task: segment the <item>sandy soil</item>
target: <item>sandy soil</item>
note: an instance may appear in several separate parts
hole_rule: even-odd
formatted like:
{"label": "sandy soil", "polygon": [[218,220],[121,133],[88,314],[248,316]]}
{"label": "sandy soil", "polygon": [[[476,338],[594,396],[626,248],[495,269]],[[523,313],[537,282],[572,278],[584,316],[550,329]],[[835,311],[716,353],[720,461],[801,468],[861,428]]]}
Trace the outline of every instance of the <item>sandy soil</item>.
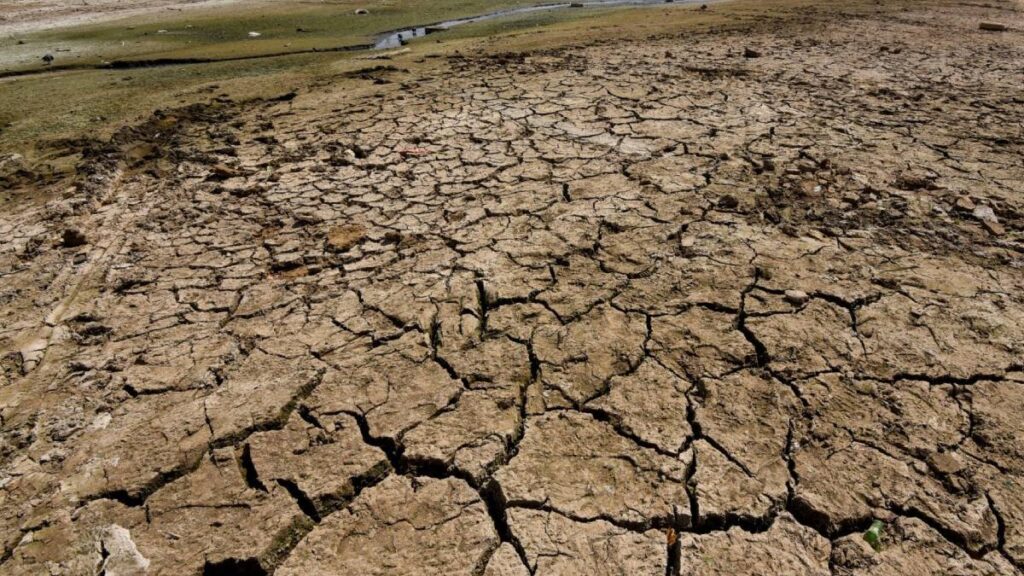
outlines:
{"label": "sandy soil", "polygon": [[[437,59],[411,71],[383,65],[281,101],[237,105],[226,101],[162,114],[88,150],[77,186],[54,201],[10,207],[0,217],[0,296],[0,536],[3,574],[754,575],[1007,575],[1024,568],[1024,211],[1022,34],[979,32],[980,20],[1024,29],[1024,15],[1014,3],[792,3],[773,11],[743,12],[729,28],[517,54]],[[883,527],[876,549],[862,535],[876,519]]]}
{"label": "sandy soil", "polygon": [[[193,8],[228,5],[239,2],[239,0],[92,0],[75,2],[64,0],[29,0],[16,2],[0,2],[0,36],[28,33],[100,22],[136,16],[157,14],[163,11],[173,10],[178,11]],[[256,2],[247,2],[250,6]]]}

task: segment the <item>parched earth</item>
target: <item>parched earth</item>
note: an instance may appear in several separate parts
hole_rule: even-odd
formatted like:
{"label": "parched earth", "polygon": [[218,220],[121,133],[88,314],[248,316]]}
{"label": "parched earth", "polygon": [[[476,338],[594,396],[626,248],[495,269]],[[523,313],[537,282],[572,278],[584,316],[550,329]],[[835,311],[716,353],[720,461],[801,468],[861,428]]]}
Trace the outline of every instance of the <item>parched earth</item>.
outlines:
{"label": "parched earth", "polygon": [[[748,574],[1018,574],[1024,567],[1024,41],[1021,5],[992,0],[987,3],[817,3],[774,9],[736,8],[732,26],[522,54],[431,59],[410,71],[387,67],[278,101],[212,104],[158,115],[89,155],[76,186],[53,201],[9,207],[0,217],[0,425],[0,536],[3,574],[340,574],[607,575]],[[878,551],[861,536],[875,519],[885,524]],[[980,32],[979,21],[1005,22],[1009,32]],[[349,88],[380,83],[366,96]]]}

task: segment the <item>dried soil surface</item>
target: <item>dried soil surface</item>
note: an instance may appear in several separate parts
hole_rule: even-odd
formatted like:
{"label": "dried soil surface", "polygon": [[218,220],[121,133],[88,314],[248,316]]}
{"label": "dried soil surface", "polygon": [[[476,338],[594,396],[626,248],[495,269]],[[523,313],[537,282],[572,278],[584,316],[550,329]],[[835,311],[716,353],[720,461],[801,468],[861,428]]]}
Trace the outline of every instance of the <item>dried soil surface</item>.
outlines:
{"label": "dried soil surface", "polygon": [[[51,201],[10,205],[0,217],[0,574],[263,574],[672,575],[679,574],[988,575],[1020,573],[1024,565],[1024,163],[1024,14],[1015,2],[806,4],[739,17],[731,27],[520,54],[430,60],[414,71],[385,67],[295,98],[243,104],[222,102],[161,114],[90,151],[75,188]],[[861,536],[875,518],[886,524],[878,552]],[[1005,22],[1008,33],[980,32],[979,21]]]}

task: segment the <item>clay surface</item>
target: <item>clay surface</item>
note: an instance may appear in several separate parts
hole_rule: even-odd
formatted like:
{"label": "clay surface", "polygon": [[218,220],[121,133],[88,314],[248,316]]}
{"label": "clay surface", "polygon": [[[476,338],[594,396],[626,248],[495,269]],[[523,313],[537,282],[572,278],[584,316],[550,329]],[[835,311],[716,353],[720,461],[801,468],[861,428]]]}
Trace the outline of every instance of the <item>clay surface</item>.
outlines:
{"label": "clay surface", "polygon": [[[0,574],[253,574],[678,575],[683,574],[1014,575],[1024,568],[1024,84],[1024,13],[1017,2],[983,3],[798,3],[738,12],[731,26],[522,53],[438,58],[424,68],[378,70],[379,92],[365,97],[348,89],[355,77],[276,101],[225,102],[160,113],[87,157],[75,186],[49,201],[9,206],[0,222]],[[877,551],[861,536],[876,519],[884,526]],[[978,30],[978,21],[1005,22],[1005,34]]]}

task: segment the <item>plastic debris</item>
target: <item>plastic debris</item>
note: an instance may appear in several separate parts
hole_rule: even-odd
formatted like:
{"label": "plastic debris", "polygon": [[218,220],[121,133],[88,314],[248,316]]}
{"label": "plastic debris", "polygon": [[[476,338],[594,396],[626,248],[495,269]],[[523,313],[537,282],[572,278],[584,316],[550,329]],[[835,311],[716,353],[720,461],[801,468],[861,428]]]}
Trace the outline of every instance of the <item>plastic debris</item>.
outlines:
{"label": "plastic debris", "polygon": [[864,538],[875,551],[881,551],[881,542],[884,532],[884,523],[878,520],[874,520],[864,535]]}

